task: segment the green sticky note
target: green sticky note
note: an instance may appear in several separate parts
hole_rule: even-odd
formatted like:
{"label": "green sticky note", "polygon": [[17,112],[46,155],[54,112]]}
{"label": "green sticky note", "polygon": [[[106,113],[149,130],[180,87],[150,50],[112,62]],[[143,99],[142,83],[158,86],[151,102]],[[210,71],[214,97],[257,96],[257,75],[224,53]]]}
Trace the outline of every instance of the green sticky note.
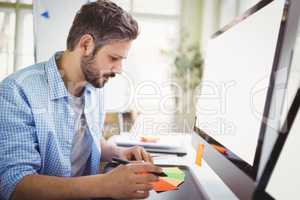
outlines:
{"label": "green sticky note", "polygon": [[185,175],[185,173],[177,167],[165,167],[167,168],[163,168],[163,172],[166,173],[168,178],[173,178],[180,181],[184,181]]}

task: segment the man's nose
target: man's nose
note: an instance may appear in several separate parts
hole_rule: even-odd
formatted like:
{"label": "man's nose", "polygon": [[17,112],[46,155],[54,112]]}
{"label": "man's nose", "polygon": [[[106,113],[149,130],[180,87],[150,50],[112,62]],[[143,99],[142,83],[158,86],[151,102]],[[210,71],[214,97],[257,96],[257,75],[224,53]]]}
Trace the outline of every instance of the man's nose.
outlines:
{"label": "man's nose", "polygon": [[112,72],[117,74],[121,74],[122,72],[122,64],[117,64],[112,67]]}

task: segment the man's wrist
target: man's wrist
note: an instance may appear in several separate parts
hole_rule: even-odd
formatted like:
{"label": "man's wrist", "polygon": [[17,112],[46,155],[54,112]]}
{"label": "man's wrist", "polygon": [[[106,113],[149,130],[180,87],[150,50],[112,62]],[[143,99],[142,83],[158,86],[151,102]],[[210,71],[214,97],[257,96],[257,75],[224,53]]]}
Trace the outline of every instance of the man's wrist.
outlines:
{"label": "man's wrist", "polygon": [[108,143],[103,139],[101,141],[101,161],[110,162],[112,161],[112,157],[120,157],[123,148],[119,147],[116,146],[116,144]]}
{"label": "man's wrist", "polygon": [[121,156],[121,152],[122,152],[124,148],[120,147],[116,146],[118,145],[113,145],[112,148],[112,157],[120,157]]}

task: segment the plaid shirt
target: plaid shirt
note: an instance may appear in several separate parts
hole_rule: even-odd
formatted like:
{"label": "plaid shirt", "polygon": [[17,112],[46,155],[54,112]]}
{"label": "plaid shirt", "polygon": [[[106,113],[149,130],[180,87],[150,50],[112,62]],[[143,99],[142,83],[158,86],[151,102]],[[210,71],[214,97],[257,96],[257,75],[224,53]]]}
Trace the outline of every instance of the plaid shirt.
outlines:
{"label": "plaid shirt", "polygon": [[[56,65],[55,55],[48,62],[40,63],[26,68],[15,73],[8,77],[0,83],[0,199],[9,199],[17,184],[25,175],[40,174],[53,176],[68,177],[71,175],[71,170],[70,155],[73,137],[75,133],[74,127],[75,123],[75,114],[70,104],[72,98],[69,94],[66,88]],[[88,160],[84,175],[97,174],[99,170],[99,166],[101,150],[100,145],[101,130],[103,126],[104,119],[103,102],[103,90],[94,88],[88,84],[85,89],[84,93],[85,97],[85,113],[88,129],[92,136],[94,141],[92,147],[91,154]]]}

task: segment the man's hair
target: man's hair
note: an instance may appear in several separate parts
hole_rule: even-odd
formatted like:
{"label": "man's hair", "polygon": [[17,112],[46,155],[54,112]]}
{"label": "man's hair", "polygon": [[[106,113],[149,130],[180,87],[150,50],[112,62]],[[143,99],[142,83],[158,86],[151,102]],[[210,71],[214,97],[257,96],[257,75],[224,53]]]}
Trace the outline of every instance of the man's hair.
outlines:
{"label": "man's hair", "polygon": [[98,0],[98,1],[85,4],[81,8],[77,13],[75,17],[67,39],[67,49],[71,51],[75,48],[79,41],[82,36],[86,34],[90,34],[93,37],[95,44],[94,54],[104,45],[112,41],[119,40],[133,40],[137,38],[138,34],[138,25],[131,15],[118,6],[114,3],[108,0]]}

